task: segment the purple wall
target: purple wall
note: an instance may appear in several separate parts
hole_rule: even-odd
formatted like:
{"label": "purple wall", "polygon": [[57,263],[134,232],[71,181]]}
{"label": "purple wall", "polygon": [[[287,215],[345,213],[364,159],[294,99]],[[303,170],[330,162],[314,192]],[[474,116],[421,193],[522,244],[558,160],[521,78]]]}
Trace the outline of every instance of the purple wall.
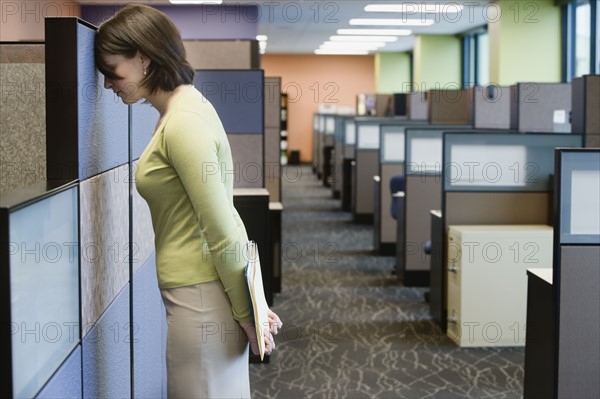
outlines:
{"label": "purple wall", "polygon": [[[255,39],[258,32],[258,25],[260,18],[258,6],[235,4],[227,5],[192,5],[170,6],[156,6],[155,8],[167,14],[173,21],[179,29],[184,40],[197,39]],[[103,21],[111,17],[121,6],[81,6],[81,14],[83,19],[93,24],[98,25]]]}

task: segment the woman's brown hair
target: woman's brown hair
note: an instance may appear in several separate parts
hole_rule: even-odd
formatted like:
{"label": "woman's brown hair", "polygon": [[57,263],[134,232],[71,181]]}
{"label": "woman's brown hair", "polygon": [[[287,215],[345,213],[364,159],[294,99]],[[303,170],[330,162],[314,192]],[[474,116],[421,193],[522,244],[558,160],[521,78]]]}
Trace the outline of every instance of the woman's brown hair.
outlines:
{"label": "woman's brown hair", "polygon": [[180,85],[193,83],[194,71],[186,59],[186,53],[178,30],[170,19],[163,13],[151,7],[137,4],[129,4],[108,20],[101,24],[95,36],[94,52],[96,65],[102,74],[109,78],[115,79],[119,78],[111,67],[105,63],[102,55],[122,55],[128,58],[132,58],[138,53],[152,60],[142,83],[153,95],[158,90],[171,91]]}

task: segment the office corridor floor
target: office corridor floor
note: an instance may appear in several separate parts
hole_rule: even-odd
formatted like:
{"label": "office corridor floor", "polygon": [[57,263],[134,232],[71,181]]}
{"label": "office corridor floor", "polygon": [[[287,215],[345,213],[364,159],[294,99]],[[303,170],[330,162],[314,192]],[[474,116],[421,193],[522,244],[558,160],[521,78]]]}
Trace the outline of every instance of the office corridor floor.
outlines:
{"label": "office corridor floor", "polygon": [[276,337],[277,347],[268,364],[251,364],[250,371],[253,398],[514,398],[522,398],[524,348],[457,348],[430,320],[428,304],[424,300],[424,288],[403,287],[391,273],[394,263],[394,258],[374,255],[372,251],[372,226],[353,224],[351,214],[340,211],[340,201],[331,198],[331,190],[318,181],[309,167],[289,166],[283,170],[283,184],[282,291],[275,296],[273,308],[281,317],[284,323],[283,331]]}

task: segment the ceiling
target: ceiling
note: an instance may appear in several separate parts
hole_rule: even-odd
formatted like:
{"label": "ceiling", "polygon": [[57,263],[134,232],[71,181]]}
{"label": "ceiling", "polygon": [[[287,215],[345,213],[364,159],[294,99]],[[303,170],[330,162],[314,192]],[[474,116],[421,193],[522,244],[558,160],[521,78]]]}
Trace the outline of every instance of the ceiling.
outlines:
{"label": "ceiling", "polygon": [[[497,17],[497,8],[488,0],[410,0],[374,0],[370,1],[354,0],[223,0],[223,5],[259,5],[259,33],[268,37],[266,54],[284,53],[289,54],[313,54],[316,49],[339,29],[344,28],[376,28],[372,26],[350,26],[349,21],[353,18],[387,18],[424,20],[430,19],[435,22],[429,26],[381,26],[380,28],[410,29],[413,33],[408,36],[398,36],[396,41],[387,43],[376,52],[395,52],[411,50],[414,46],[416,34],[456,34],[486,25],[487,16],[492,19]],[[368,4],[401,4],[405,3],[406,13],[365,12],[364,8]],[[130,3],[135,1],[104,0],[80,0],[80,4],[101,4]],[[168,0],[147,0],[135,2],[153,5],[165,5],[170,4]],[[429,12],[437,6],[442,10],[439,14]],[[425,6],[424,11],[417,11],[417,6]],[[459,4],[464,7],[456,13]]]}

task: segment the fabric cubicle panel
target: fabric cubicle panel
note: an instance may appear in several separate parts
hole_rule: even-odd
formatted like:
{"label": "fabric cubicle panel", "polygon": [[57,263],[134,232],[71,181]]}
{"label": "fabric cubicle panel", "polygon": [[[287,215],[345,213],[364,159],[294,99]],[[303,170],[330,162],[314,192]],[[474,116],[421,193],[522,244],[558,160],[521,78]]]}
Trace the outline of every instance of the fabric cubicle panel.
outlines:
{"label": "fabric cubicle panel", "polygon": [[265,165],[264,173],[265,179],[265,186],[269,192],[271,202],[281,202],[281,175],[280,154],[281,150],[280,146],[281,136],[281,77],[265,77],[264,92],[265,120],[265,155],[264,153]]}
{"label": "fabric cubicle panel", "polygon": [[522,132],[571,133],[570,115],[572,108],[572,88],[570,83],[544,83],[530,82],[528,83],[519,83],[510,87],[511,97],[511,129]]}
{"label": "fabric cubicle panel", "polygon": [[[103,78],[94,66],[93,49],[95,27],[77,18],[49,18],[46,22],[47,143],[47,166],[49,180],[69,177],[80,181],[81,320],[82,326],[83,387],[84,396],[127,396],[131,395],[129,327],[130,235],[129,190],[130,177],[128,123],[128,108],[110,91],[103,88]],[[118,339],[109,338],[109,332],[117,335]]]}
{"label": "fabric cubicle panel", "polygon": [[235,173],[234,188],[263,188],[265,183],[264,174],[265,157],[264,148],[264,72],[260,70],[197,70],[194,80],[194,86],[212,103],[220,117],[230,142],[234,164],[234,170],[227,173]]}
{"label": "fabric cubicle panel", "polygon": [[596,110],[600,109],[600,76],[596,75],[585,75],[585,76],[574,78],[572,82],[572,112],[571,117],[573,133],[582,133],[586,135],[585,147],[592,148],[600,147],[600,113]]}
{"label": "fabric cubicle panel", "polygon": [[0,199],[0,254],[3,267],[0,273],[0,313],[6,328],[0,334],[3,350],[2,363],[3,369],[2,380],[3,392],[10,397],[34,397],[56,372],[80,342],[79,270],[78,244],[80,227],[78,217],[78,187],[76,182],[54,182],[48,185],[44,182],[13,191],[4,193]]}
{"label": "fabric cubicle panel", "polygon": [[488,86],[484,87],[476,86],[470,89],[470,94],[473,107],[473,123],[475,129],[510,129],[510,88],[503,86]]}
{"label": "fabric cubicle panel", "polygon": [[600,383],[596,377],[600,364],[597,354],[600,350],[600,315],[598,311],[600,300],[598,285],[600,281],[600,175],[600,149],[574,149],[562,148],[555,151],[556,226],[554,240],[553,284],[556,321],[554,329],[555,343],[549,350],[555,350],[554,378],[556,398],[594,398],[600,396]]}
{"label": "fabric cubicle panel", "polygon": [[186,52],[186,56],[188,61],[194,70],[207,69],[255,69],[260,67],[259,49],[257,40],[184,40],[183,42]]}
{"label": "fabric cubicle panel", "polygon": [[46,131],[44,44],[1,43],[0,48],[0,66],[1,70],[0,79],[1,92],[0,123],[2,127],[0,134],[0,192],[6,191],[27,186],[37,182],[42,182],[46,180],[46,156],[45,129]]}

